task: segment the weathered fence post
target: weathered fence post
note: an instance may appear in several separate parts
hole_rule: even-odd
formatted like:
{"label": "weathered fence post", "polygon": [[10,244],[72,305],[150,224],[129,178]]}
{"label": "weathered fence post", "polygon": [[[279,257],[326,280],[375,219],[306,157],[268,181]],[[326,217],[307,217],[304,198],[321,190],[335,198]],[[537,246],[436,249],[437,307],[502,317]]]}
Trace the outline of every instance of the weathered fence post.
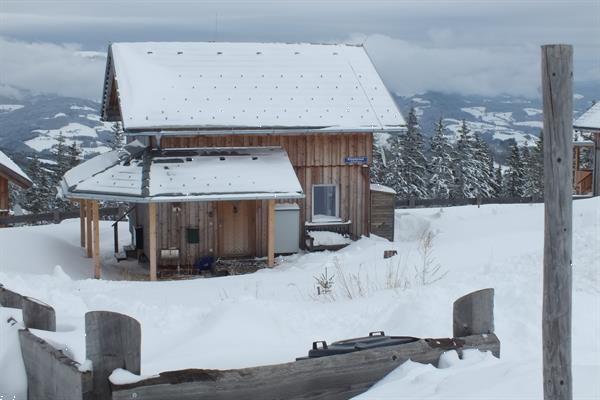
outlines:
{"label": "weathered fence post", "polygon": [[28,297],[24,297],[22,303],[22,311],[23,321],[26,328],[37,329],[51,331],[56,331],[56,320],[54,308],[38,300]]}
{"label": "weathered fence post", "polygon": [[4,307],[22,309],[23,296],[17,293],[5,288],[1,283],[0,285],[0,305]]}
{"label": "weathered fence post", "polygon": [[572,398],[571,352],[571,324],[572,280],[571,262],[572,248],[572,148],[573,94],[572,90],[573,72],[572,62],[573,50],[571,45],[544,45],[542,49],[542,73],[544,156],[544,198],[545,208],[543,302],[543,376],[544,396],[545,400],[556,399],[568,400]]}
{"label": "weathered fence post", "polygon": [[494,288],[489,288],[470,293],[456,300],[453,305],[453,337],[461,337],[473,335],[494,333]]}
{"label": "weathered fence post", "polygon": [[85,317],[86,339],[86,356],[93,364],[93,400],[111,399],[111,388],[108,378],[115,368],[123,368],[135,374],[140,374],[141,354],[141,330],[139,322],[133,318],[122,314],[105,311],[95,311],[86,313]]}

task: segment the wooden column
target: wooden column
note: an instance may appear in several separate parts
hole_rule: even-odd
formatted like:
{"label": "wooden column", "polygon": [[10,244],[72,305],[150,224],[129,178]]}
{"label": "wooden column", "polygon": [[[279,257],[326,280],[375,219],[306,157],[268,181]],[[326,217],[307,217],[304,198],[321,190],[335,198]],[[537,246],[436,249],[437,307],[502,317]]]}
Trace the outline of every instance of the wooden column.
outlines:
{"label": "wooden column", "polygon": [[543,345],[543,384],[545,400],[570,400],[572,396],[571,353],[572,269],[571,261],[572,251],[572,242],[573,138],[572,132],[573,96],[572,86],[573,80],[572,45],[544,45],[542,49],[542,72],[544,156],[544,192],[545,209],[543,299],[542,341]]}
{"label": "wooden column", "polygon": [[86,239],[86,201],[84,200],[79,200],[80,212],[80,243],[82,250],[82,251],[85,255]]}
{"label": "wooden column", "polygon": [[96,279],[100,279],[100,245],[99,222],[99,201],[93,201],[93,246],[94,268],[94,276]]}
{"label": "wooden column", "polygon": [[93,247],[92,238],[92,217],[93,217],[92,213],[93,209],[92,205],[93,201],[89,200],[85,200],[86,216],[86,228],[87,238],[86,242],[87,248],[87,257],[90,258],[92,257],[92,245]]}
{"label": "wooden column", "polygon": [[148,233],[149,247],[148,254],[150,266],[150,280],[154,281],[157,280],[157,226],[156,203],[148,203],[148,228],[149,232]]}
{"label": "wooden column", "polygon": [[268,267],[274,267],[275,238],[275,200],[268,200],[268,221],[267,242]]}
{"label": "wooden column", "polygon": [[575,170],[578,171],[580,170],[580,148],[579,146],[575,146]]}
{"label": "wooden column", "polygon": [[594,158],[593,175],[592,192],[593,196],[600,196],[600,132],[596,132],[593,137],[594,141],[594,155],[593,160]]}

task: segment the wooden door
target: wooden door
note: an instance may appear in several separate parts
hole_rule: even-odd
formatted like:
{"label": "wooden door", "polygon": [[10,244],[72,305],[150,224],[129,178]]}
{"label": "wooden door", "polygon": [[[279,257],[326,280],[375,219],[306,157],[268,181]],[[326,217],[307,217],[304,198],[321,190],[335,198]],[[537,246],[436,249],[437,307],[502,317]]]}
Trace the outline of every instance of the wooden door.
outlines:
{"label": "wooden door", "polygon": [[255,255],[255,238],[256,201],[228,201],[218,203],[219,237],[219,243],[218,248],[220,257],[249,257]]}

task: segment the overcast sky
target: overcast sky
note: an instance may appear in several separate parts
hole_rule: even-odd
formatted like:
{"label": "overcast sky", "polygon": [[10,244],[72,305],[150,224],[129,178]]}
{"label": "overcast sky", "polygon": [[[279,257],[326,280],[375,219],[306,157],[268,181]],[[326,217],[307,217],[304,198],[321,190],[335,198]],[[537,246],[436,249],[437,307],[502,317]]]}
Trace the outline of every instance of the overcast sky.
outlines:
{"label": "overcast sky", "polygon": [[600,81],[600,0],[504,0],[452,1],[448,0],[388,1],[367,0],[321,1],[210,1],[88,0],[53,1],[0,0],[0,94],[11,94],[15,88],[85,97],[97,100],[100,96],[105,60],[80,51],[106,52],[108,42],[127,41],[234,41],[337,42],[363,43],[390,90],[405,96],[429,90],[471,94],[494,95],[504,93],[516,95],[535,96],[539,93],[540,44],[567,43],[574,45],[575,79],[581,81]]}

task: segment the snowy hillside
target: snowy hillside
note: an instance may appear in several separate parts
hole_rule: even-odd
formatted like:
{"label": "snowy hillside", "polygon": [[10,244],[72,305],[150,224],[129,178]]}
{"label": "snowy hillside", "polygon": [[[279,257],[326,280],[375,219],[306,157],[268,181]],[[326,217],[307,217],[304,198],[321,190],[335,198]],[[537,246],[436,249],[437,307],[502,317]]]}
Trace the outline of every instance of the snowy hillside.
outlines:
{"label": "snowy hillside", "polygon": [[30,155],[37,153],[43,158],[47,158],[61,133],[66,138],[66,144],[70,145],[74,141],[82,148],[84,156],[88,157],[109,150],[107,144],[111,137],[111,130],[112,124],[100,122],[99,113],[99,104],[90,100],[52,96],[32,96],[21,99],[21,103],[17,105],[16,100],[0,97],[0,148],[5,149],[8,153]]}
{"label": "snowy hillside", "polygon": [[[59,225],[0,229],[0,281],[9,288],[51,304],[56,308],[58,333],[43,335],[68,347],[76,359],[84,361],[83,314],[90,310],[111,310],[131,315],[141,322],[143,334],[142,353],[142,375],[151,375],[167,370],[186,368],[231,368],[285,362],[306,354],[313,340],[333,340],[361,336],[378,329],[388,334],[427,337],[442,337],[452,335],[452,301],[468,292],[490,286],[496,289],[495,310],[496,332],[501,341],[501,359],[471,351],[460,361],[453,352],[445,355],[439,368],[406,362],[359,399],[541,399],[541,343],[543,204],[528,204],[436,209],[396,210],[396,243],[376,238],[365,238],[336,253],[310,253],[281,258],[277,267],[252,274],[219,278],[155,282],[119,282],[129,271],[113,267],[111,222],[101,222],[103,272],[108,280],[92,280],[92,260],[81,257],[78,220],[68,220]],[[574,201],[573,295],[573,349],[574,399],[600,399],[600,341],[600,274],[600,198]],[[24,398],[24,376],[18,362],[17,327],[4,323],[11,316],[20,320],[19,310],[1,308],[0,335],[8,346],[0,346],[0,366],[4,372],[10,364],[12,373],[0,376],[0,396]],[[434,283],[423,285],[415,273],[425,261],[419,248],[424,231],[434,234],[431,258],[446,275]],[[333,295],[317,296],[315,277],[326,271],[334,276]],[[398,255],[384,261],[383,250],[397,249]],[[125,223],[120,238],[128,238]]]}

